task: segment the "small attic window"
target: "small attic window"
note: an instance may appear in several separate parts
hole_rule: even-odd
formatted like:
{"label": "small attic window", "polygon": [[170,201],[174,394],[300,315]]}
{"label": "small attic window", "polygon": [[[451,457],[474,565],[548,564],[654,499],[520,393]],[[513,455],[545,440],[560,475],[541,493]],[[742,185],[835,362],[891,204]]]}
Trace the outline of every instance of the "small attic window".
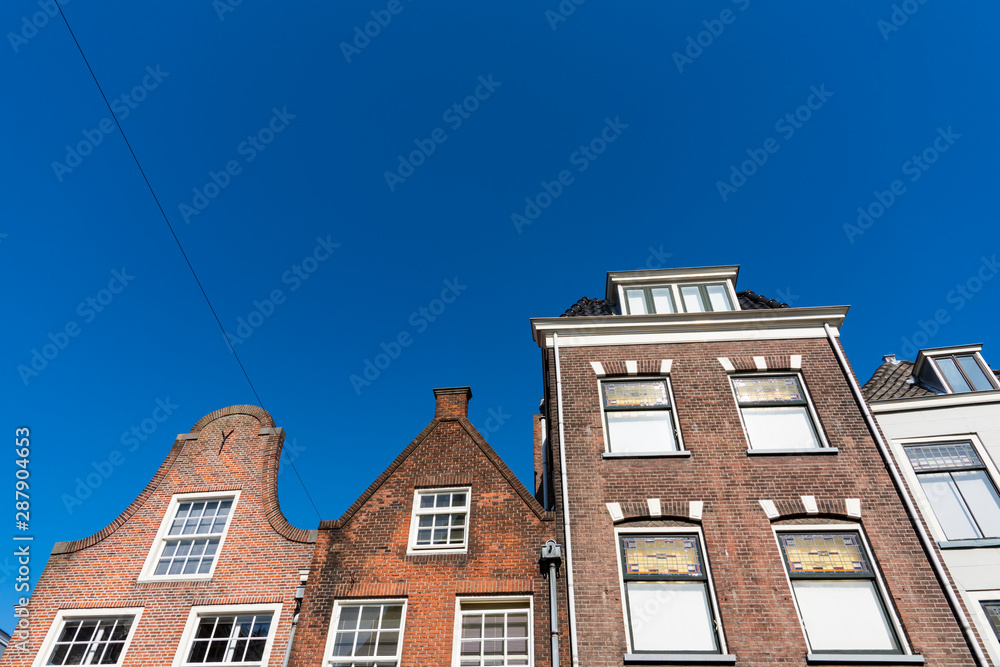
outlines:
{"label": "small attic window", "polygon": [[978,354],[945,355],[932,358],[952,393],[960,393],[976,391],[990,391],[996,389],[996,381],[991,379],[988,370]]}
{"label": "small attic window", "polygon": [[667,314],[681,312],[693,313],[697,312],[734,311],[733,302],[728,283],[724,282],[715,283],[683,284],[648,286],[629,286],[624,288],[624,313],[630,315],[645,314]]}

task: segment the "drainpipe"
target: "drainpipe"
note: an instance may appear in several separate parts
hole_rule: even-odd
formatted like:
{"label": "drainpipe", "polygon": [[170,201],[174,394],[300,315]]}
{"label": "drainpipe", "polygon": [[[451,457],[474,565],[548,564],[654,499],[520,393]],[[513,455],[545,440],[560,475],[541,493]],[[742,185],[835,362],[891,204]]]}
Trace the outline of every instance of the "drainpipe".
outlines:
{"label": "drainpipe", "polygon": [[298,622],[305,591],[306,582],[308,578],[309,568],[300,568],[299,573],[300,583],[295,592],[295,609],[293,615],[292,624],[289,636],[286,652],[283,663],[283,667],[287,667],[289,661],[296,629]]}
{"label": "drainpipe", "polygon": [[545,510],[551,510],[549,486],[549,468],[551,464],[549,458],[550,458],[548,450],[549,440],[547,425],[547,419],[543,416],[540,420],[542,456],[542,497],[543,495],[542,504]]}
{"label": "drainpipe", "polygon": [[564,439],[564,429],[562,387],[558,341],[558,333],[553,332],[553,341],[556,381],[558,429],[561,475],[561,487],[563,502],[563,512],[565,540],[567,582],[569,609],[569,621],[571,656],[572,667],[579,667],[579,662],[576,623],[574,582],[571,555],[571,542],[570,519],[568,504],[568,488]]}
{"label": "drainpipe", "polygon": [[557,569],[561,563],[562,558],[561,547],[553,540],[549,540],[541,547],[540,564],[541,568],[548,570],[550,608],[550,632],[552,663],[552,667],[559,667],[559,643],[557,601]]}
{"label": "drainpipe", "polygon": [[976,639],[972,629],[956,595],[930,537],[927,533],[911,500],[890,452],[881,434],[847,362],[846,358],[831,327],[825,322],[824,326],[828,339],[841,368],[848,381],[855,399],[861,410],[870,431],[888,468],[891,477],[917,533],[956,618],[961,626],[964,635],[978,665],[985,667],[989,665]]}

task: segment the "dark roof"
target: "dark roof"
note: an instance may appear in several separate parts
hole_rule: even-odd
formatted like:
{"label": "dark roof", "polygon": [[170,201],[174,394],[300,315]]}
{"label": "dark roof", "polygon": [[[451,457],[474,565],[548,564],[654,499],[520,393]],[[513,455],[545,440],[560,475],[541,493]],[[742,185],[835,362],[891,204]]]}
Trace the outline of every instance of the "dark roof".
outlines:
{"label": "dark roof", "polygon": [[788,308],[788,304],[757,294],[750,290],[746,290],[736,293],[742,310]]}
{"label": "dark roof", "polygon": [[[584,297],[563,313],[562,317],[591,316],[606,316],[614,314],[607,300]],[[789,308],[788,304],[759,295],[748,289],[737,293],[740,310]]]}
{"label": "dark roof", "polygon": [[862,392],[867,401],[874,401],[936,395],[938,393],[921,385],[913,375],[914,362],[903,360],[883,363],[875,372],[871,378],[862,388]]}

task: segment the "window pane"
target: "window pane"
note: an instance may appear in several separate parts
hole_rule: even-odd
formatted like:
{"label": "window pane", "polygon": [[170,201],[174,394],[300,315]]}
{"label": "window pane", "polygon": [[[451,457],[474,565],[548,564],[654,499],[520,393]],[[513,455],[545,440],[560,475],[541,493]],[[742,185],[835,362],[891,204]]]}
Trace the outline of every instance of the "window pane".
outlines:
{"label": "window pane", "polygon": [[669,313],[675,313],[671,291],[672,292],[671,288],[652,288],[651,291],[655,312],[660,314]]}
{"label": "window pane", "polygon": [[705,582],[631,582],[626,582],[631,632],[634,651],[717,651],[709,600]]}
{"label": "window pane", "polygon": [[605,407],[645,407],[670,406],[665,381],[658,381],[607,382],[602,385],[604,391]]}
{"label": "window pane", "polygon": [[812,448],[821,446],[806,406],[789,406],[787,407],[762,407],[742,408],[751,449],[789,449]]}
{"label": "window pane", "polygon": [[626,290],[626,298],[628,305],[628,314],[647,314],[647,311],[645,301],[644,290],[640,289],[633,289],[631,290]]}
{"label": "window pane", "polygon": [[957,469],[982,466],[982,462],[972,445],[967,443],[948,443],[914,446],[906,448],[907,456],[916,471],[938,469]]}
{"label": "window pane", "polygon": [[987,601],[982,603],[982,606],[985,613],[993,630],[996,634],[997,638],[1000,639],[1000,601]]}
{"label": "window pane", "polygon": [[953,472],[952,476],[956,483],[966,504],[975,520],[983,537],[988,538],[1000,537],[1000,499],[994,486],[988,477],[985,471],[969,471]]}
{"label": "window pane", "polygon": [[708,293],[710,303],[713,311],[726,311],[732,309],[730,305],[728,295],[724,285],[707,285],[706,289]]}
{"label": "window pane", "polygon": [[699,286],[685,286],[680,289],[686,312],[704,312],[705,310],[700,291]]}
{"label": "window pane", "polygon": [[958,357],[958,361],[961,366],[977,391],[986,391],[993,390],[994,388],[973,355]]}
{"label": "window pane", "polygon": [[982,537],[977,529],[967,508],[959,493],[956,485],[949,473],[931,473],[919,475],[919,480],[922,488],[948,540],[976,539]]}
{"label": "window pane", "polygon": [[890,651],[897,650],[893,632],[885,615],[877,592],[872,580],[814,581],[794,580],[793,587],[809,640],[812,652],[835,651]]}
{"label": "window pane", "polygon": [[680,575],[704,575],[701,567],[696,538],[675,536],[631,536],[622,538],[622,547],[625,560],[625,574],[630,575],[657,575],[661,576]]}
{"label": "window pane", "polygon": [[822,533],[824,534],[784,534],[780,538],[790,574],[841,574],[845,573],[866,574],[871,573],[861,547],[860,538],[857,534]]}
{"label": "window pane", "polygon": [[972,390],[959,371],[954,361],[950,358],[941,358],[936,360],[938,365],[954,392],[967,392]]}
{"label": "window pane", "polygon": [[781,377],[741,377],[733,378],[733,385],[736,391],[737,398],[740,403],[769,403],[802,402],[806,400],[796,376],[783,376]]}
{"label": "window pane", "polygon": [[607,413],[609,446],[612,452],[650,452],[673,451],[678,450],[669,410],[652,410],[650,411],[616,411]]}

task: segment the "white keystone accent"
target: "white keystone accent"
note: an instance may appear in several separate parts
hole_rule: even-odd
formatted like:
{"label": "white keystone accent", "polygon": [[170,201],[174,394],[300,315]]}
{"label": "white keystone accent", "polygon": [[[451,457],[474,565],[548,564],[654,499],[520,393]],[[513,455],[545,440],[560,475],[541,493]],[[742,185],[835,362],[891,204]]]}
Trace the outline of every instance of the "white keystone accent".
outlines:
{"label": "white keystone accent", "polygon": [[614,523],[624,520],[624,516],[622,511],[621,506],[618,502],[606,503],[606,505],[608,510]]}
{"label": "white keystone accent", "polygon": [[800,497],[808,515],[809,514],[818,514],[818,508],[816,500],[814,496],[809,495],[807,496],[805,495]]}
{"label": "white keystone accent", "polygon": [[591,361],[590,363],[597,376],[602,377],[606,374],[603,367],[602,363],[597,361]]}
{"label": "white keystone accent", "polygon": [[861,518],[861,503],[860,499],[854,498],[850,498],[845,500],[848,515],[857,518]]}
{"label": "white keystone accent", "polygon": [[690,501],[689,506],[689,518],[696,520],[701,520],[703,512],[703,508],[704,504],[703,501]]}
{"label": "white keystone accent", "polygon": [[774,502],[771,500],[767,500],[763,499],[758,501],[764,511],[766,515],[769,519],[773,519],[779,517],[779,513]]}
{"label": "white keystone accent", "polygon": [[633,360],[625,360],[626,369],[627,373],[631,375],[637,375],[638,371],[637,361]]}
{"label": "white keystone accent", "polygon": [[661,503],[660,499],[656,498],[648,498],[647,503],[649,508],[650,516],[657,517],[662,516]]}
{"label": "white keystone accent", "polygon": [[754,356],[753,358],[757,370],[763,371],[767,371],[767,363],[765,357],[761,356]]}
{"label": "white keystone accent", "polygon": [[727,357],[719,357],[718,360],[724,369],[728,372],[734,372],[735,368]]}
{"label": "white keystone accent", "polygon": [[790,355],[790,364],[792,369],[797,370],[801,369],[802,355]]}
{"label": "white keystone accent", "polygon": [[660,374],[669,374],[671,370],[672,364],[672,359],[663,359],[661,361]]}

